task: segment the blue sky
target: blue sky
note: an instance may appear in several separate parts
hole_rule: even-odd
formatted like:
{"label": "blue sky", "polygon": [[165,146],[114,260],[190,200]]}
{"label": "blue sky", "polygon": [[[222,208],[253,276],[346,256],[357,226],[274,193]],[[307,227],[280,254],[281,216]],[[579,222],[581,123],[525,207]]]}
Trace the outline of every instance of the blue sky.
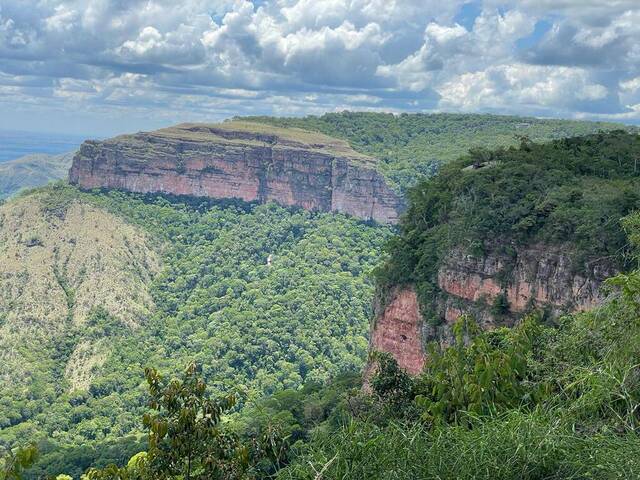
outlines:
{"label": "blue sky", "polygon": [[246,114],[305,115],[346,109],[421,112],[485,112],[640,123],[640,0],[189,0],[0,0],[0,129],[46,131],[99,136],[150,129],[183,121],[213,121]]}

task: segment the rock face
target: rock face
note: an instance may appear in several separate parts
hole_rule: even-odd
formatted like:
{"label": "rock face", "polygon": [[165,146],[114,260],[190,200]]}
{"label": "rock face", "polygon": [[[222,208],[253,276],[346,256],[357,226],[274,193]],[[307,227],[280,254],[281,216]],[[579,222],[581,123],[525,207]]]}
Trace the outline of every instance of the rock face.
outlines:
{"label": "rock face", "polygon": [[397,288],[392,290],[389,301],[382,311],[378,314],[372,326],[370,340],[370,349],[390,353],[402,368],[412,374],[419,374],[424,365],[425,357],[423,335],[423,321],[419,308],[416,292],[411,288]]}
{"label": "rock face", "polygon": [[[423,346],[432,339],[446,345],[451,339],[451,326],[461,314],[471,314],[486,329],[501,325],[510,326],[525,313],[536,309],[543,310],[554,317],[564,313],[588,310],[604,300],[599,288],[603,280],[617,273],[613,267],[603,262],[590,262],[581,269],[577,269],[570,256],[561,248],[535,244],[526,248],[511,248],[511,254],[503,253],[504,249],[497,246],[485,255],[480,257],[470,255],[460,250],[450,252],[438,269],[438,285],[440,292],[436,301],[436,316],[440,324],[435,326],[423,321],[415,291],[412,287],[392,288],[390,298],[385,308],[378,311],[372,325],[370,349],[389,352],[403,369],[412,374],[418,373],[426,360]],[[499,295],[507,302],[505,311],[497,313],[494,305]],[[579,270],[585,273],[575,273]]]}
{"label": "rock face", "polygon": [[386,184],[383,177],[375,170],[375,161],[352,150],[345,142],[319,134],[296,129],[284,129],[265,125],[234,121],[216,125],[186,124],[153,132],[122,136],[104,141],[86,141],[74,158],[69,175],[70,182],[84,188],[105,187],[143,193],[156,192],[217,198],[238,198],[246,201],[275,202],[285,206],[298,206],[310,210],[339,212],[382,223],[396,223],[403,202]]}
{"label": "rock face", "polygon": [[[587,310],[601,302],[603,298],[599,288],[605,279],[615,274],[615,268],[602,261],[590,262],[581,266],[575,265],[570,256],[563,248],[544,245],[533,245],[526,248],[510,248],[511,254],[503,253],[504,249],[497,247],[481,257],[470,255],[460,250],[451,251],[438,270],[438,285],[442,293],[439,300],[439,312],[446,325],[453,322],[463,313],[473,314],[477,320],[489,327],[501,323],[509,323],[529,310],[542,309],[554,317],[563,313]],[[498,296],[506,300],[506,310],[500,315],[491,312]]]}

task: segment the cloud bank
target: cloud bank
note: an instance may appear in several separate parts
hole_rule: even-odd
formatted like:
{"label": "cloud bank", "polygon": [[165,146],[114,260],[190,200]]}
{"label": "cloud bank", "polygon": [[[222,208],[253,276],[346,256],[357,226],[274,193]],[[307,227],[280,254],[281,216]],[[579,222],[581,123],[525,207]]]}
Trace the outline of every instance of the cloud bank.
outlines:
{"label": "cloud bank", "polygon": [[38,129],[109,134],[130,129],[149,128],[184,120],[216,120],[239,114],[303,115],[337,110],[436,111],[486,112],[560,117],[604,119],[640,123],[640,3],[636,0],[474,0],[262,0],[1,0],[0,9],[0,127]]}

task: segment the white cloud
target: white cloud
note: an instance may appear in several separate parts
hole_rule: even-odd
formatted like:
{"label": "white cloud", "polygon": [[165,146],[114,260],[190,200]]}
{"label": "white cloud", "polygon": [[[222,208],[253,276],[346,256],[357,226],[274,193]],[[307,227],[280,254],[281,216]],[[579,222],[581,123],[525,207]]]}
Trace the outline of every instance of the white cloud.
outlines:
{"label": "white cloud", "polygon": [[[0,101],[6,111],[39,101],[44,109],[63,108],[63,99],[98,115],[111,111],[120,115],[126,108],[167,118],[210,116],[219,117],[245,113],[306,113],[344,108],[402,110],[444,109],[571,116],[608,115],[640,120],[634,106],[640,103],[640,4],[635,0],[483,0],[476,18],[460,14],[466,0],[275,0],[111,0],[3,0],[0,9],[0,86]],[[530,36],[541,19],[554,25],[542,38]],[[528,38],[526,50],[518,42]]]}
{"label": "white cloud", "polygon": [[479,72],[462,74],[446,82],[437,89],[441,97],[441,105],[445,108],[467,111],[500,110],[511,113],[536,111],[541,113],[554,111],[569,114],[578,102],[586,100],[591,101],[607,98],[608,90],[602,85],[590,82],[588,72],[582,69],[573,67],[560,67],[534,66],[522,64],[511,64],[492,67]]}

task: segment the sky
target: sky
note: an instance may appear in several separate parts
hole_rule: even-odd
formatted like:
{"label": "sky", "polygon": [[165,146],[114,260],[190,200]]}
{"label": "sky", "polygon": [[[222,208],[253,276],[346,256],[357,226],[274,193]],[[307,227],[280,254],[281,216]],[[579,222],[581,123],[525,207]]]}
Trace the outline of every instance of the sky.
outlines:
{"label": "sky", "polygon": [[41,131],[100,136],[155,128],[184,121],[217,121],[236,115],[296,116],[346,110],[408,112],[457,112],[513,114],[563,118],[609,120],[640,125],[640,0],[119,0],[0,0],[0,129]]}

